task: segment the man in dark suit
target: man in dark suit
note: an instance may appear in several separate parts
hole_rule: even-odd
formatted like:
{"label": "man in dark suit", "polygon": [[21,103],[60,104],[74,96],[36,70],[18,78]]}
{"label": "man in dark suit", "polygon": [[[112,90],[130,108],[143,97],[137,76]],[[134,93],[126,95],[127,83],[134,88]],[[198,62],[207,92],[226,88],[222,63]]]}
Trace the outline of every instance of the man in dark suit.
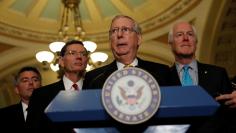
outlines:
{"label": "man in dark suit", "polygon": [[141,68],[147,71],[154,76],[154,77],[161,86],[164,85],[168,85],[168,83],[169,67],[165,65],[148,61],[143,60],[137,57],[137,55],[138,49],[141,44],[142,39],[141,34],[141,29],[136,21],[131,18],[132,17],[122,15],[118,15],[113,18],[110,28],[109,33],[109,38],[113,55],[115,59],[112,63],[107,65],[100,68],[98,68],[87,73],[86,72],[85,78],[84,85],[83,87],[87,89],[101,89],[106,80],[113,72],[117,70],[122,69],[126,66],[129,65]]}
{"label": "man in dark suit", "polygon": [[[171,81],[176,85],[185,85],[183,77],[184,73],[184,67],[188,65],[188,72],[190,76],[191,81],[191,85],[199,85],[202,87],[214,98],[222,94],[231,94],[232,90],[228,76],[226,70],[223,68],[212,65],[206,64],[201,63],[195,59],[195,55],[197,44],[197,36],[195,28],[187,22],[177,22],[170,31],[168,41],[171,46],[173,53],[175,57],[175,64],[171,68]],[[203,123],[205,121],[201,121],[202,123],[198,123],[193,125],[189,128],[188,132],[228,132],[229,130],[225,127],[227,124],[226,120],[229,120],[229,113],[225,112],[230,112],[227,107],[224,106],[225,102],[223,101],[219,101],[223,106],[217,111],[216,115],[211,118],[204,124]]]}
{"label": "man in dark suit", "polygon": [[[93,70],[85,74],[84,89],[102,89],[103,85],[107,79],[114,71],[122,69],[127,66],[133,66],[138,67],[145,70],[151,74],[157,81],[160,86],[168,85],[169,67],[165,65],[148,61],[143,60],[137,57],[138,48],[141,44],[142,39],[141,34],[141,29],[136,21],[130,17],[122,15],[118,15],[113,18],[110,28],[109,33],[109,38],[112,52],[115,59],[112,63],[97,69]],[[117,123],[120,132],[143,132],[146,128],[145,124],[136,126],[127,126]]]}
{"label": "man in dark suit", "polygon": [[73,132],[73,130],[68,127],[59,125],[54,123],[48,118],[44,112],[45,109],[53,99],[61,90],[72,91],[78,90],[82,89],[83,81],[83,77],[87,63],[88,59],[88,53],[83,44],[81,41],[72,40],[67,42],[62,49],[60,54],[59,65],[63,68],[64,74],[61,80],[57,82],[40,88],[32,94],[32,96],[29,105],[29,112],[27,120],[27,124],[32,132],[49,132],[54,133]]}
{"label": "man in dark suit", "polygon": [[20,99],[20,102],[16,104],[8,106],[4,108],[0,109],[0,124],[2,128],[6,128],[8,132],[11,131],[25,131],[26,125],[27,110],[30,97],[31,96],[33,91],[41,86],[41,75],[37,69],[33,67],[26,66],[26,67],[21,68],[19,72],[17,74],[15,78],[15,91],[18,96],[19,94]]}

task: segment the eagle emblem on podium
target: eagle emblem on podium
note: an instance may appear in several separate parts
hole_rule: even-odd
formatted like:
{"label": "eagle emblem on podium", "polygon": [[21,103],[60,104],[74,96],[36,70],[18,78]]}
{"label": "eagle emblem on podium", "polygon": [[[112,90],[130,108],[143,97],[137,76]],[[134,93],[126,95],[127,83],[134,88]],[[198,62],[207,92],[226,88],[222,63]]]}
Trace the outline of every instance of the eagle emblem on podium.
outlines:
{"label": "eagle emblem on podium", "polygon": [[157,82],[151,74],[144,70],[139,68],[134,67],[130,67],[130,68],[118,70],[112,73],[105,82],[102,91],[102,102],[105,109],[110,116],[116,120],[124,124],[139,124],[144,122],[148,120],[155,114],[159,107],[161,98],[160,88]]}
{"label": "eagle emblem on podium", "polygon": [[126,102],[126,103],[130,105],[137,104],[138,101],[142,95],[142,93],[144,86],[139,87],[136,91],[136,89],[134,90],[127,90],[119,86],[120,92],[121,95]]}

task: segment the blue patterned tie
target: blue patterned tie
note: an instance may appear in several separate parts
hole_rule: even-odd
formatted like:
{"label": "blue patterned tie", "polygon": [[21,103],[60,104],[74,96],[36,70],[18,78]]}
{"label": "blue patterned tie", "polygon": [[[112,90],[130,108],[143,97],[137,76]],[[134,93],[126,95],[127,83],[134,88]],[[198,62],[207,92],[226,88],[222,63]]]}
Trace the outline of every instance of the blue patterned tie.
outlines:
{"label": "blue patterned tie", "polygon": [[193,82],[191,77],[189,73],[189,71],[190,67],[187,65],[186,64],[183,68],[182,82],[182,86],[189,86],[193,85]]}

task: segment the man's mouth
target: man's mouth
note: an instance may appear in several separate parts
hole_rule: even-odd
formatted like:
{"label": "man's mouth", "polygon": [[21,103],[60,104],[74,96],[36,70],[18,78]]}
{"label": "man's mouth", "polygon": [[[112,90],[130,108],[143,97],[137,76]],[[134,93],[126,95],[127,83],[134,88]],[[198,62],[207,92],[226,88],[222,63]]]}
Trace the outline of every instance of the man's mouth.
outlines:
{"label": "man's mouth", "polygon": [[180,46],[183,47],[187,47],[185,46],[189,47],[192,45],[189,44],[184,44]]}
{"label": "man's mouth", "polygon": [[33,88],[28,88],[28,90],[32,91],[33,90],[35,89]]}
{"label": "man's mouth", "polygon": [[78,66],[82,66],[82,63],[78,62],[75,62],[77,63],[73,63]]}
{"label": "man's mouth", "polygon": [[116,47],[120,47],[128,45],[125,43],[120,43],[116,45],[118,46]]}

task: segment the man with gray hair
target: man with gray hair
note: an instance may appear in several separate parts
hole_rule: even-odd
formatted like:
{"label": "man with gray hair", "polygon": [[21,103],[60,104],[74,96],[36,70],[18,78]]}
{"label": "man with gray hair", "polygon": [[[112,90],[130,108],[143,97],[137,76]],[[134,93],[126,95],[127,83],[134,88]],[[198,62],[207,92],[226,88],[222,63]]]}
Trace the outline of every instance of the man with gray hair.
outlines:
{"label": "man with gray hair", "polygon": [[[229,78],[225,69],[217,66],[206,64],[200,63],[198,60],[197,62],[195,54],[197,47],[197,42],[198,42],[196,30],[193,25],[187,22],[182,21],[175,24],[171,30],[170,29],[168,41],[170,45],[175,58],[175,64],[171,68],[171,81],[176,85],[188,86],[191,85],[199,85],[205,89],[212,97],[217,99],[217,96],[224,94],[230,94],[232,91]],[[228,128],[226,128],[228,123],[224,119],[229,119],[230,117],[226,111],[230,112],[227,106],[228,106],[227,101],[218,101],[221,103],[221,107],[213,117],[206,121],[200,121],[190,127],[187,132],[208,132],[206,133],[213,132],[229,132]],[[234,104],[236,103],[231,103]]]}
{"label": "man with gray hair", "polygon": [[[143,60],[137,57],[138,49],[141,44],[142,39],[141,34],[141,29],[136,21],[132,18],[128,16],[122,15],[118,15],[113,18],[110,26],[109,35],[111,50],[115,59],[112,63],[97,69],[91,71],[86,73],[83,88],[88,89],[101,89],[106,80],[114,71],[122,69],[127,66],[138,67],[145,70],[151,74],[157,81],[160,86],[168,85],[169,81],[168,79],[169,73],[169,66],[161,64]],[[143,132],[146,128],[146,126],[140,125],[136,126],[132,126],[120,125],[118,128],[120,132]],[[116,124],[119,125],[119,123]]]}
{"label": "man with gray hair", "polygon": [[161,64],[143,60],[137,57],[138,49],[141,44],[142,39],[141,34],[141,29],[136,21],[132,18],[128,16],[122,15],[118,15],[113,18],[110,28],[109,33],[109,37],[111,48],[111,50],[115,59],[112,63],[97,69],[91,71],[86,73],[85,78],[84,84],[83,88],[89,89],[93,89],[102,88],[105,81],[114,71],[122,69],[127,66],[139,67],[151,73],[158,82],[160,86],[166,85],[170,85],[168,83],[169,67],[166,65]]}

